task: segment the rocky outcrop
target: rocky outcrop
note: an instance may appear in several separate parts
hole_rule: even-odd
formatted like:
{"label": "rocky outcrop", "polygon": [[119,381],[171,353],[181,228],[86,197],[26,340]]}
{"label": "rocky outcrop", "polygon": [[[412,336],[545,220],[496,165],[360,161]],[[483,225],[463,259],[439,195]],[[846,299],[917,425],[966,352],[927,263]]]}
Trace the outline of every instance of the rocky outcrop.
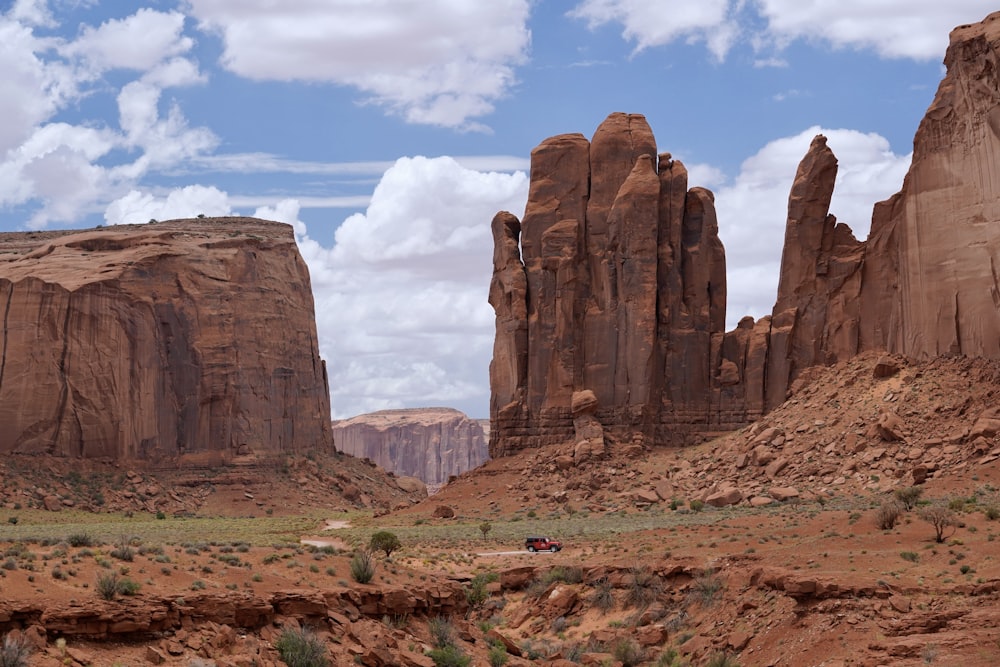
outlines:
{"label": "rocky outcrop", "polygon": [[288,225],[246,218],[185,220],[67,232],[0,234],[0,451],[143,462],[159,465],[208,465],[298,451],[331,449],[329,394],[325,365],[319,355],[309,275]]}
{"label": "rocky outcrop", "polygon": [[660,443],[685,443],[693,434],[742,426],[785,402],[796,379],[808,368],[846,360],[863,351],[880,350],[921,358],[949,353],[1000,358],[1000,232],[1000,176],[992,166],[1000,153],[1000,12],[979,23],[954,29],[945,59],[947,73],[916,135],[912,165],[900,193],[875,206],[870,237],[862,243],[829,212],[838,163],[823,137],[817,135],[800,165],[790,193],[778,293],[772,314],[757,321],[745,317],[733,331],[725,332],[725,254],[719,237],[712,193],[699,187],[688,189],[686,168],[667,153],[658,156],[652,134],[643,116],[615,113],[601,124],[590,143],[578,133],[548,139],[532,152],[531,185],[523,222],[504,212],[492,221],[496,248],[490,298],[498,321],[491,376],[491,455],[574,440],[571,400],[574,392],[591,391],[597,397],[596,417],[610,434],[641,433]]}
{"label": "rocky outcrop", "polygon": [[338,450],[358,458],[367,458],[386,470],[398,475],[415,477],[432,486],[446,483],[451,475],[458,475],[480,465],[488,459],[487,439],[481,424],[457,410],[446,408],[408,409],[385,410],[333,422],[333,432]]}

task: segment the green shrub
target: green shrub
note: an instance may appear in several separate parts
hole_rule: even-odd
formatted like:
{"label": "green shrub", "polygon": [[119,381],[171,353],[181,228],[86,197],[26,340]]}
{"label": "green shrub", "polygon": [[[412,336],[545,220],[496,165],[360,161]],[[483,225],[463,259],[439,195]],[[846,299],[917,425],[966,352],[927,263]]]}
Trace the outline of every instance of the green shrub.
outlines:
{"label": "green shrub", "polygon": [[119,592],[118,588],[119,578],[117,572],[112,571],[98,574],[96,589],[98,596],[105,600],[112,600],[116,598]]}
{"label": "green shrub", "polygon": [[1000,508],[994,506],[990,506],[984,509],[984,514],[987,519],[991,521],[996,520],[1000,517]]}
{"label": "green shrub", "polygon": [[508,662],[509,658],[505,645],[500,642],[492,644],[488,652],[488,660],[491,667],[503,667]]}
{"label": "green shrub", "polygon": [[320,638],[307,628],[289,628],[282,631],[275,644],[281,659],[289,667],[327,667],[328,663],[326,647]]}
{"label": "green shrub", "polygon": [[482,534],[485,540],[488,534],[492,530],[492,526],[490,522],[486,521],[479,525],[479,529]]}
{"label": "green shrub", "polygon": [[444,647],[432,649],[426,653],[432,659],[437,667],[468,667],[471,662],[471,657],[464,654],[461,649],[453,644]]}
{"label": "green shrub", "polygon": [[919,554],[915,552],[904,551],[900,553],[901,558],[908,561],[916,563],[919,559]]}
{"label": "green shrub", "polygon": [[374,576],[376,569],[376,565],[374,559],[370,551],[360,551],[355,553],[350,562],[350,569],[352,578],[355,582],[363,584],[370,583]]}
{"label": "green shrub", "polygon": [[487,574],[477,574],[471,581],[468,587],[464,588],[467,601],[470,607],[474,608],[478,608],[484,604],[489,597],[489,593],[487,589],[487,584],[497,579],[497,575],[494,573]]}
{"label": "green shrub", "polygon": [[617,641],[613,647],[612,654],[615,660],[619,662],[625,667],[635,667],[641,663],[645,658],[644,652],[641,646],[632,638],[622,638]]}
{"label": "green shrub", "polygon": [[711,656],[706,664],[706,667],[739,667],[739,664],[735,658],[731,657],[726,653],[716,653]]}
{"label": "green shrub", "polygon": [[704,502],[698,499],[694,499],[689,502],[689,506],[692,511],[696,512],[700,512],[704,507]]}
{"label": "green shrub", "polygon": [[385,553],[386,559],[390,558],[392,552],[397,550],[401,547],[401,543],[397,536],[393,533],[388,531],[378,531],[372,535],[369,543],[368,550],[372,552],[381,551]]}
{"label": "green shrub", "polygon": [[0,667],[28,667],[33,650],[31,643],[23,635],[15,636],[9,634],[5,636],[2,646],[0,646]]}
{"label": "green shrub", "polygon": [[[953,510],[948,506],[940,504],[935,504],[920,508],[918,515],[922,520],[931,523],[935,531],[935,538],[936,542],[941,543],[954,531],[954,527],[957,523]],[[952,529],[951,533],[945,534],[950,526]]]}

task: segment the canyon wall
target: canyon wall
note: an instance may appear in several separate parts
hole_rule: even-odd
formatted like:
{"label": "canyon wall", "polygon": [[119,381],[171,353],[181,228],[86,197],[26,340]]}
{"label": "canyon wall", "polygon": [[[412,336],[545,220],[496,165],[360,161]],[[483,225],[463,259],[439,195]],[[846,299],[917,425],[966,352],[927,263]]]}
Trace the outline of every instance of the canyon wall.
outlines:
{"label": "canyon wall", "polygon": [[777,298],[771,316],[743,319],[734,331],[724,331],[726,287],[725,252],[720,242],[712,192],[688,185],[686,168],[668,153],[658,154],[653,134],[642,115],[614,113],[601,124],[590,141],[578,133],[544,140],[532,153],[529,196],[523,220],[503,211],[493,219],[494,270],[488,298],[496,313],[496,335],[491,369],[491,456],[501,456],[524,448],[571,441],[575,436],[571,409],[573,393],[590,389],[597,399],[596,417],[609,433],[664,444],[683,444],[700,434],[740,427],[785,401],[794,380],[808,367],[842,361],[862,351],[883,349],[919,358],[943,354],[1000,357],[1000,171],[994,168],[1000,155],[1000,12],[979,23],[954,29],[945,59],[947,73],[915,137],[913,161],[900,193],[875,206],[869,240],[861,242],[829,212],[838,164],[824,137],[817,135],[801,162],[790,192]]}
{"label": "canyon wall", "polygon": [[470,419],[460,411],[448,408],[416,408],[379,411],[333,422],[333,433],[338,450],[355,457],[369,459],[385,470],[401,476],[416,477],[433,488],[447,482],[450,476],[459,474],[483,464],[488,458],[487,435],[479,421]]}
{"label": "canyon wall", "polygon": [[156,465],[207,465],[312,449],[332,450],[328,383],[324,361],[319,356],[309,275],[289,225],[245,218],[183,220],[83,231],[0,234],[0,451],[145,462]]}

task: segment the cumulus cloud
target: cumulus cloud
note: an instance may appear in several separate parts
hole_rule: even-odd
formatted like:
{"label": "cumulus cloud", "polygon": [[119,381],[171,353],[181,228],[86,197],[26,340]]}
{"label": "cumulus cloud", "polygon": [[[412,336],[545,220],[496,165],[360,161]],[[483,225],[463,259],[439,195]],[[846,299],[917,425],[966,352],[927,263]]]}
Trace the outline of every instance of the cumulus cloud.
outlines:
{"label": "cumulus cloud", "polygon": [[[722,60],[741,37],[746,37],[756,51],[781,50],[796,38],[824,41],[835,47],[871,49],[885,57],[924,60],[940,58],[947,44],[947,33],[957,25],[981,20],[987,12],[981,0],[959,0],[943,3],[938,0],[844,0],[836,2],[805,2],[801,0],[706,0],[696,3],[653,3],[640,0],[583,0],[568,15],[585,20],[593,28],[614,22],[623,25],[623,38],[636,43],[636,50],[663,45],[678,40],[703,42],[718,60]],[[772,56],[756,59],[756,66],[786,66],[783,58]]]}
{"label": "cumulus cloud", "polygon": [[383,176],[365,213],[351,216],[338,229],[333,247],[325,247],[309,237],[304,226],[295,219],[297,211],[289,202],[258,212],[296,225],[302,254],[309,266],[315,295],[320,346],[330,370],[333,412],[341,418],[375,410],[420,404],[453,406],[479,417],[485,416],[488,408],[488,366],[492,353],[494,316],[487,300],[492,263],[491,218],[502,208],[521,215],[527,196],[527,176],[523,173],[485,173],[464,168],[452,158],[401,158]]}
{"label": "cumulus cloud", "polygon": [[727,252],[728,290],[728,325],[731,329],[743,315],[759,316],[770,313],[776,294],[787,209],[788,196],[798,165],[816,134],[824,134],[828,139],[828,145],[838,158],[838,173],[831,211],[841,222],[849,225],[860,240],[868,235],[874,203],[887,198],[900,189],[912,155],[899,156],[893,153],[887,140],[878,134],[841,129],[825,129],[813,126],[796,135],[772,141],[743,163],[735,179],[717,190],[716,203],[721,237]]}
{"label": "cumulus cloud", "polygon": [[481,127],[472,120],[492,111],[494,102],[508,93],[515,81],[514,67],[525,60],[530,41],[528,0],[372,0],[368,2],[340,0],[318,3],[311,0],[293,0],[277,3],[266,0],[190,0],[190,10],[204,28],[221,34],[224,44],[223,65],[237,75],[257,80],[325,82],[359,88],[369,101],[401,115],[409,122],[474,129]]}
{"label": "cumulus cloud", "polygon": [[941,59],[948,43],[948,33],[955,26],[982,20],[988,12],[981,0],[951,0],[947,3],[936,0],[883,0],[877,3],[866,0],[839,0],[835,2],[803,2],[799,0],[758,0],[760,14],[767,20],[769,32],[780,40],[819,38],[837,47],[869,48],[886,57],[925,60]]}
{"label": "cumulus cloud", "polygon": [[[194,61],[182,56],[193,48],[193,39],[183,35],[184,14],[141,9],[124,18],[108,20],[97,27],[83,25],[74,38],[37,36],[36,28],[57,28],[44,2],[20,1],[0,19],[0,111],[0,206],[34,205],[25,225],[36,230],[55,222],[74,222],[103,209],[110,200],[125,193],[152,170],[163,170],[213,149],[218,140],[207,128],[191,127],[175,102],[161,110],[163,89],[201,84],[207,80]],[[118,126],[100,121],[79,120],[76,124],[54,120],[88,97],[106,96],[116,90],[103,75],[108,73],[139,72],[138,78],[117,85]]]}
{"label": "cumulus cloud", "polygon": [[192,39],[183,35],[184,15],[178,12],[161,12],[145,8],[125,18],[108,20],[98,27],[83,25],[78,37],[60,49],[64,57],[81,58],[98,71],[113,69],[149,70],[164,60],[187,52],[195,45]]}
{"label": "cumulus cloud", "polygon": [[110,203],[105,212],[105,220],[109,225],[128,224],[142,224],[154,220],[162,220],[197,217],[198,215],[215,216],[231,215],[232,210],[226,193],[212,186],[191,185],[171,191],[166,197],[158,197],[151,193],[134,190]]}

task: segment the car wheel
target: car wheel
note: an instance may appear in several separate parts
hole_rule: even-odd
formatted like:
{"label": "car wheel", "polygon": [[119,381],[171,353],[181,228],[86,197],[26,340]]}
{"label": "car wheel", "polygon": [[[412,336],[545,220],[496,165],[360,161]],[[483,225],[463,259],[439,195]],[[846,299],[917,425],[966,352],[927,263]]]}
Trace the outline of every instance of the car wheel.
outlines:
{"label": "car wheel", "polygon": [[534,553],[536,550],[534,546],[529,546],[528,549],[528,551]]}
{"label": "car wheel", "polygon": [[560,549],[560,547],[556,546],[551,547],[551,549],[552,552],[558,552]]}

